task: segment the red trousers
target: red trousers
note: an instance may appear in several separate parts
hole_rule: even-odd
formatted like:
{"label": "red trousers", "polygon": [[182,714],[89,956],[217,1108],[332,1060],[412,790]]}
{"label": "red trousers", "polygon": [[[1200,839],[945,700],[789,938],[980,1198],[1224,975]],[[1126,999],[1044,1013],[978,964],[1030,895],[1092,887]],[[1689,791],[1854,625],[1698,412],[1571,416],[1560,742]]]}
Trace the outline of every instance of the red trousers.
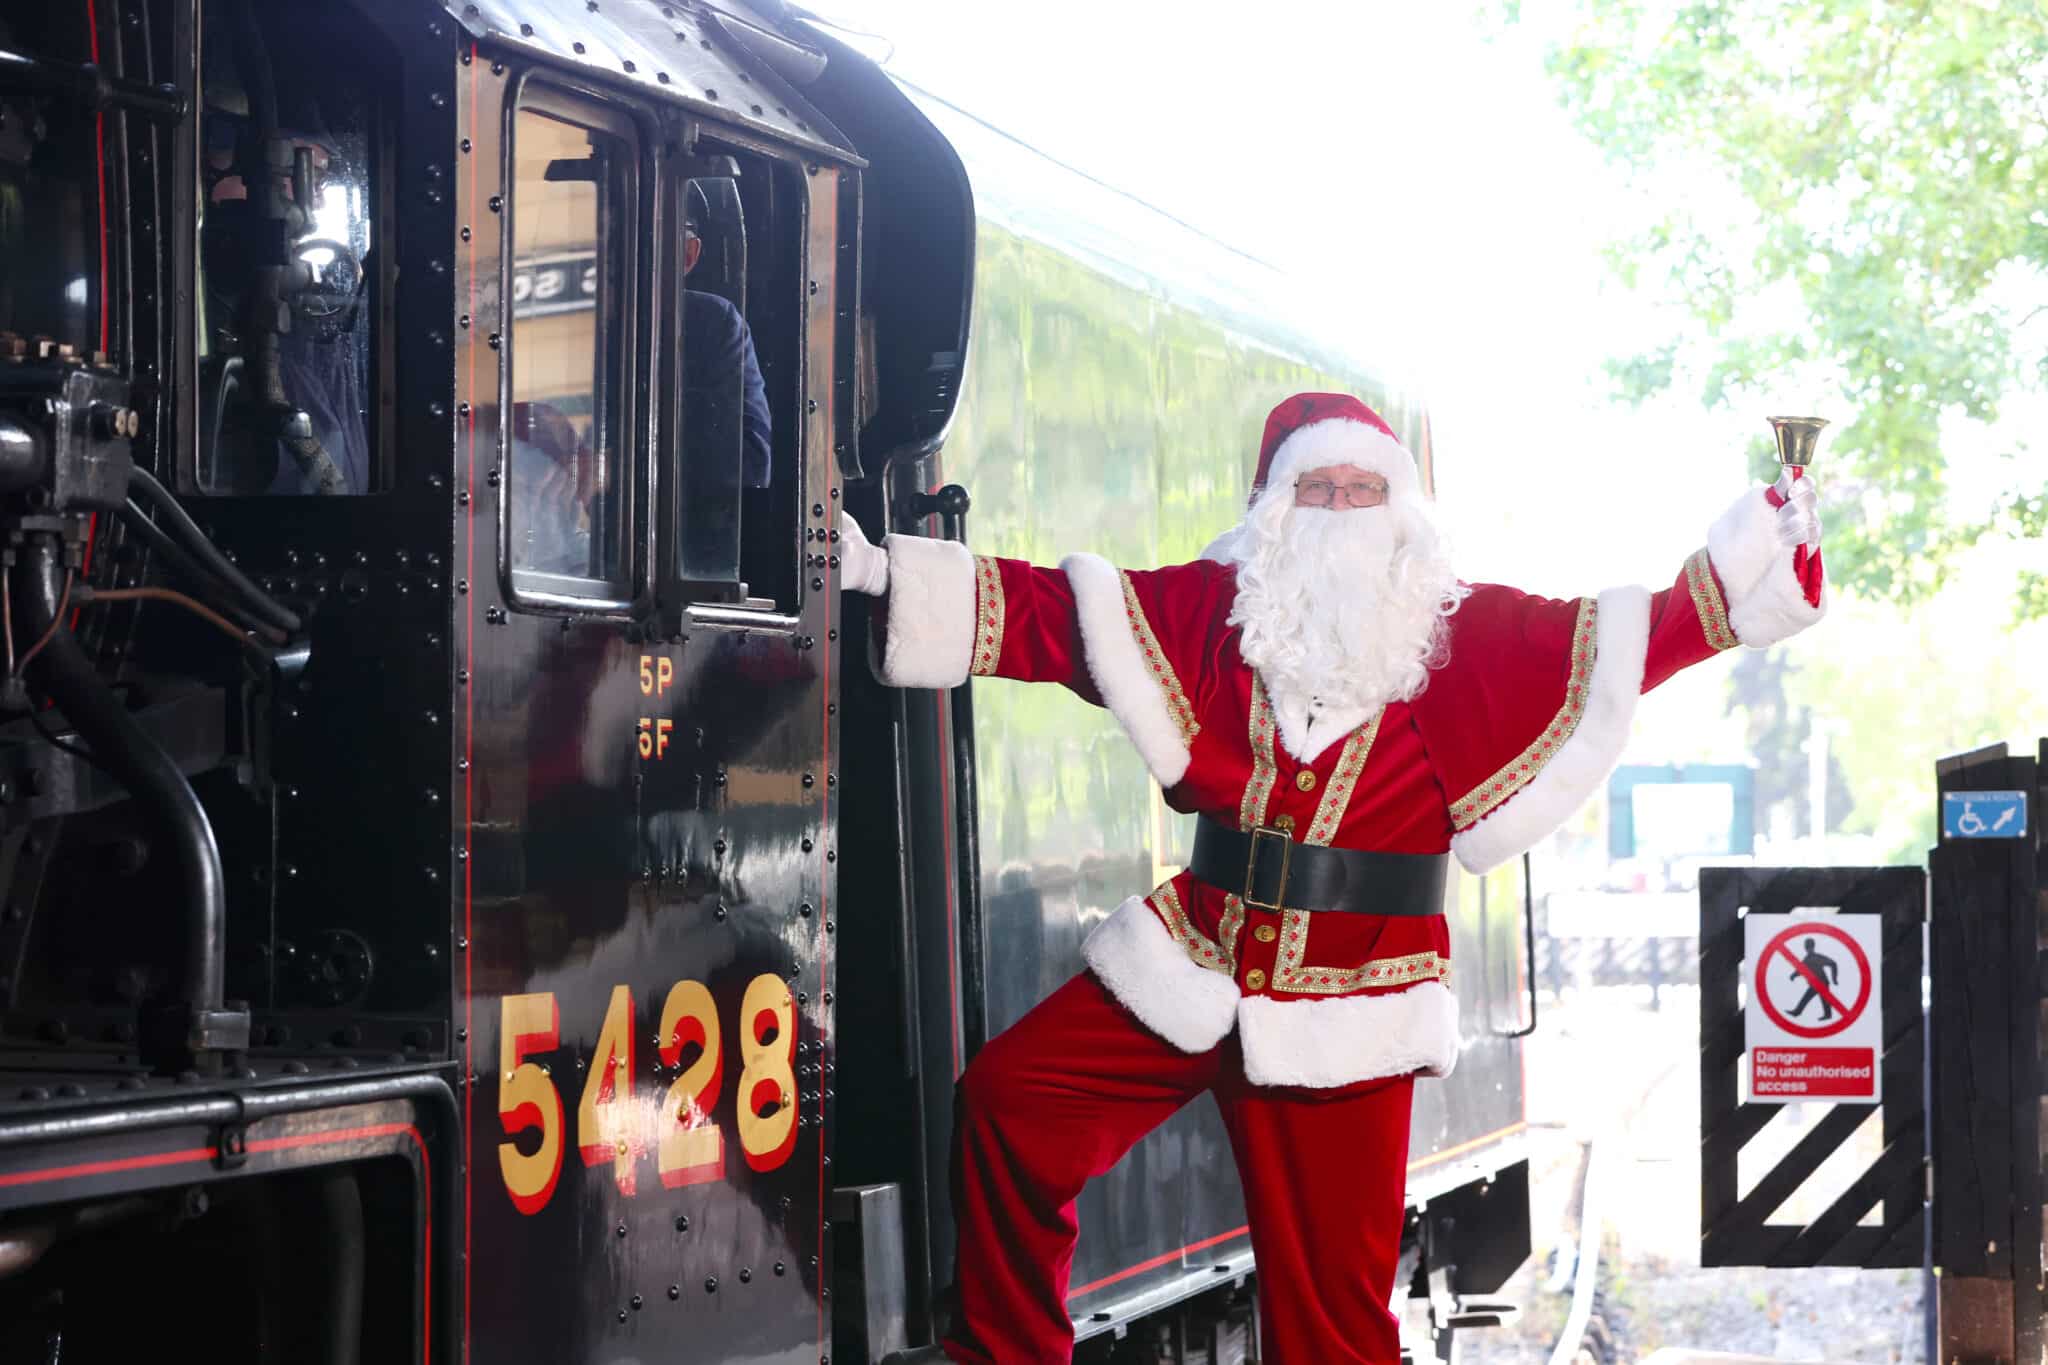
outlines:
{"label": "red trousers", "polygon": [[1384,1078],[1334,1090],[1258,1088],[1245,1081],[1235,1035],[1203,1055],[1185,1054],[1147,1030],[1085,971],[988,1044],[962,1077],[955,1168],[958,1320],[944,1347],[954,1362],[1070,1362],[1075,1341],[1065,1302],[1077,1232],[1074,1202],[1087,1180],[1108,1170],[1135,1142],[1199,1093],[1213,1089],[1230,1137],[1248,1211],[1262,1321],[1262,1359],[1270,1365],[1391,1365],[1399,1360],[1398,1325],[1389,1305],[1403,1222],[1412,1076]]}

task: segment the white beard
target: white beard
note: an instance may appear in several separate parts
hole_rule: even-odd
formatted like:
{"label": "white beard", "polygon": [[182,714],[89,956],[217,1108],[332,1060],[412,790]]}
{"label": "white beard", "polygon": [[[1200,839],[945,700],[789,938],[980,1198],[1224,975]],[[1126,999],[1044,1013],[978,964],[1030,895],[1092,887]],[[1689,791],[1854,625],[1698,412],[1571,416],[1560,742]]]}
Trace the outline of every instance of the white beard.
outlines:
{"label": "white beard", "polygon": [[1309,760],[1388,702],[1411,700],[1426,687],[1429,670],[1446,658],[1449,619],[1468,592],[1450,568],[1446,547],[1426,507],[1403,499],[1377,508],[1338,510],[1294,506],[1292,487],[1274,487],[1259,497],[1236,539],[1230,557],[1238,566],[1238,591],[1228,623],[1242,627],[1241,653],[1266,681],[1288,750]]}

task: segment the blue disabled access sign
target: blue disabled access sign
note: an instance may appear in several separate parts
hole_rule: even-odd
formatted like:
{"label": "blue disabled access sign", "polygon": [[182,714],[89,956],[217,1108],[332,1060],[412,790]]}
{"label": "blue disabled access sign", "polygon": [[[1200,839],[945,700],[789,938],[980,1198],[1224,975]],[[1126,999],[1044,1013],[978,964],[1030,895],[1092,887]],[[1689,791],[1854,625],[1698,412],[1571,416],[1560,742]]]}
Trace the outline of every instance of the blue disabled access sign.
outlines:
{"label": "blue disabled access sign", "polygon": [[2021,790],[1948,792],[1943,794],[1943,828],[1945,836],[1951,838],[2024,838],[2027,834],[2027,793]]}

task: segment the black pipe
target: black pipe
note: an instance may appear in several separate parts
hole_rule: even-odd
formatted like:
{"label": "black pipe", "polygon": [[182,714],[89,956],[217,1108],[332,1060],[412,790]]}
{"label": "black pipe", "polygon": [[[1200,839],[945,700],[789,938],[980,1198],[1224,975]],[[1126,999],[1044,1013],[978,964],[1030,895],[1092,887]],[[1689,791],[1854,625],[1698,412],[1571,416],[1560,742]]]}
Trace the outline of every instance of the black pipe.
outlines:
{"label": "black pipe", "polygon": [[180,1012],[179,1037],[164,1049],[166,1056],[206,1050],[205,1031],[223,1011],[225,888],[220,854],[207,816],[180,768],[133,719],[59,616],[64,580],[61,544],[55,535],[38,534],[29,541],[16,582],[19,599],[14,606],[28,639],[49,638],[26,669],[31,688],[53,700],[102,765],[154,816],[172,845],[178,889],[191,924],[172,994]]}
{"label": "black pipe", "polygon": [[67,95],[83,100],[91,110],[128,109],[160,123],[182,122],[191,107],[188,95],[172,86],[154,86],[107,74],[93,64],[73,64],[19,51],[0,49],[0,90],[21,90]]}
{"label": "black pipe", "polygon": [[261,630],[270,627],[256,613],[244,604],[240,595],[229,591],[220,580],[206,571],[203,565],[157,524],[134,500],[130,498],[117,513],[126,527],[146,543],[184,580],[207,599],[209,603],[247,629]]}
{"label": "black pipe", "polygon": [[131,486],[151,501],[169,524],[169,530],[180,538],[185,548],[233,589],[248,608],[263,620],[289,633],[301,630],[302,619],[279,604],[238,569],[212,542],[173,495],[148,471],[137,465],[131,473]]}

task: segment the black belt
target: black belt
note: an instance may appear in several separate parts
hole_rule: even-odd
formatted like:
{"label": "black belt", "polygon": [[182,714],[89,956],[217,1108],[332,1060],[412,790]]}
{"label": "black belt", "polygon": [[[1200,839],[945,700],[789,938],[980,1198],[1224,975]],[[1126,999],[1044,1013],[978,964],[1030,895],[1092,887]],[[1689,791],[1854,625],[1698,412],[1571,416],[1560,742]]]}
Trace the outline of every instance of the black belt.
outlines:
{"label": "black belt", "polygon": [[1405,916],[1442,914],[1448,854],[1418,855],[1329,848],[1295,843],[1289,833],[1265,826],[1247,833],[1235,830],[1204,814],[1198,818],[1190,871],[1194,877],[1225,891],[1240,894],[1247,905],[1268,910],[1286,909]]}

